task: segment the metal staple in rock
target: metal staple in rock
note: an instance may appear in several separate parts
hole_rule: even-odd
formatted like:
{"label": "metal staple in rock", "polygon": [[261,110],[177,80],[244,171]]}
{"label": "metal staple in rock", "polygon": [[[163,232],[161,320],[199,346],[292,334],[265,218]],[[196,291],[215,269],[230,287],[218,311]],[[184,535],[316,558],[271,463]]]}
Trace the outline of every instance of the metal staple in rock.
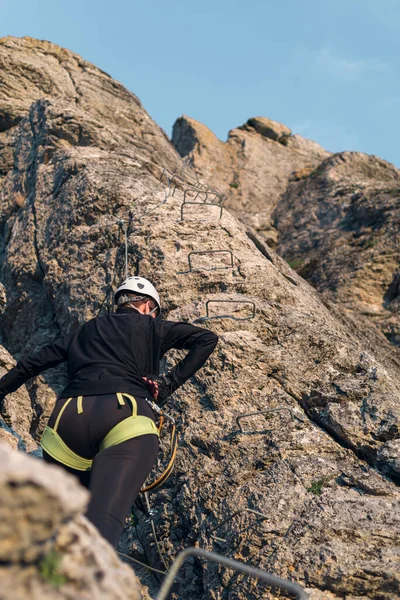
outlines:
{"label": "metal staple in rock", "polygon": [[213,200],[212,204],[216,204],[220,206],[224,200],[224,196],[218,192],[209,188],[201,189],[195,188],[193,189],[189,187],[184,190],[184,195],[183,204],[190,203],[186,199],[186,195],[193,191],[197,192],[196,193],[195,197],[190,201],[195,202],[197,198],[203,194],[205,195],[204,201],[198,203],[207,203],[209,196],[211,196],[215,202]]}
{"label": "metal staple in rock", "polygon": [[274,587],[287,591],[299,600],[308,600],[308,596],[300,585],[280,578],[260,569],[239,562],[221,555],[198,548],[190,547],[181,552],[176,558],[171,567],[163,583],[156,600],[166,600],[175,579],[184,561],[191,556],[204,559],[256,578]]}
{"label": "metal staple in rock", "polygon": [[[294,414],[291,408],[287,406],[281,406],[274,408],[270,409],[266,409],[249,413],[242,413],[236,417],[236,422],[239,429],[241,433],[249,433],[243,430],[240,420],[247,417],[270,413],[275,412],[283,411],[287,411],[290,413],[292,421],[294,421]],[[273,431],[272,430],[263,430],[266,431]]]}
{"label": "metal staple in rock", "polygon": [[185,274],[193,272],[191,257],[194,255],[203,255],[221,253],[230,254],[230,264],[218,267],[206,268],[203,267],[198,269],[199,270],[210,271],[231,268],[233,268],[234,264],[234,259],[232,251],[230,250],[216,249],[218,250],[211,250],[193,251],[188,254],[188,264],[189,268],[188,271],[182,271],[177,274]]}
{"label": "metal staple in rock", "polygon": [[164,168],[159,179],[160,184],[165,174],[167,181],[167,185],[164,189],[164,200],[151,209],[145,211],[145,214],[151,214],[161,206],[165,205],[169,197],[174,196],[178,183],[178,179],[185,187],[184,192],[184,196],[191,191],[196,193],[196,198],[200,193],[213,194],[221,198],[221,203],[223,200],[223,196],[214,190],[212,190],[207,186],[197,181],[189,181],[187,175],[180,175],[177,169],[171,172]]}
{"label": "metal staple in rock", "polygon": [[[223,206],[217,203],[209,202],[202,202],[186,201],[181,204],[181,208],[180,213],[181,216],[180,221],[184,221],[183,211],[184,213],[184,207],[188,205],[203,206],[215,206],[219,208],[220,209],[220,213],[218,218],[219,220],[222,218],[223,210]],[[191,220],[196,220],[194,219],[188,219]]]}
{"label": "metal staple in rock", "polygon": [[[206,316],[195,319],[192,323],[202,323],[209,320],[218,319],[231,319],[237,321],[244,321],[253,319],[255,316],[256,307],[254,301],[240,300],[206,300]],[[209,303],[225,303],[246,304],[250,304],[252,307],[252,314],[248,317],[236,317],[232,315],[219,315],[209,316]]]}

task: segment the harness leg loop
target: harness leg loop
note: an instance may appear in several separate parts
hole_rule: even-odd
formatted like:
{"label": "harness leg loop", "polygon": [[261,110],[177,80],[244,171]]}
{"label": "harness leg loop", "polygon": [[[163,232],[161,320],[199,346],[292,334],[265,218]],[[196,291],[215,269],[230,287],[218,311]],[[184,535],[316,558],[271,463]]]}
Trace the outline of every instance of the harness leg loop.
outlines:
{"label": "harness leg loop", "polygon": [[83,412],[83,396],[78,396],[77,399],[77,412],[78,414],[82,414]]}

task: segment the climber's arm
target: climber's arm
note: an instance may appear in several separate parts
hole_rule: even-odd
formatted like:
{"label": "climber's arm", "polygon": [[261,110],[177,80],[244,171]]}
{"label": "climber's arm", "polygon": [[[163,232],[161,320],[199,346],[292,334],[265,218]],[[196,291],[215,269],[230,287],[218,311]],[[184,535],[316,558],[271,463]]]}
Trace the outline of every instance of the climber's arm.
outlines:
{"label": "climber's arm", "polygon": [[180,361],[175,366],[166,376],[162,376],[157,380],[158,388],[157,402],[161,403],[195,373],[202,367],[217,345],[218,340],[218,336],[209,330],[202,328],[196,327],[188,323],[178,322],[166,322],[167,331],[161,349],[161,356],[170,349],[184,349],[189,351],[187,355]]}
{"label": "climber's arm", "polygon": [[67,359],[67,350],[68,346],[66,337],[58,340],[54,343],[46,346],[36,353],[29,355],[18,361],[16,366],[14,367],[0,379],[0,409],[1,411],[3,400],[6,395],[15,391],[29,379],[37,375],[47,369],[58,365]]}

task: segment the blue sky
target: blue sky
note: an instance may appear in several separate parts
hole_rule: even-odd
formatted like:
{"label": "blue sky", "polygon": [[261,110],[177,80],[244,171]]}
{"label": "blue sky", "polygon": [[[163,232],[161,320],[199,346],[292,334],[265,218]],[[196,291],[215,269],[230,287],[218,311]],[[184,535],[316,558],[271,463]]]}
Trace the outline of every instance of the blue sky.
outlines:
{"label": "blue sky", "polygon": [[229,131],[254,116],[266,116],[289,126],[293,131],[318,142],[331,151],[354,150],[375,154],[400,166],[399,140],[400,136],[400,0],[246,0],[107,0],[0,0],[0,35],[29,36],[49,40],[76,52],[112,75],[137,95],[156,122],[170,135],[174,121],[184,113],[199,120],[212,129],[224,141]]}

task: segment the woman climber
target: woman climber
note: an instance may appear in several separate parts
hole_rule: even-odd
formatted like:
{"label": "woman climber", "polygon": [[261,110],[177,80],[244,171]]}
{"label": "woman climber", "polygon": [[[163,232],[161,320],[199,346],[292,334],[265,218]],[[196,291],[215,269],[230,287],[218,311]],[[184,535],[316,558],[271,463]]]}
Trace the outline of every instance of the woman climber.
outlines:
{"label": "woman climber", "polygon": [[[24,358],[0,380],[0,412],[5,395],[13,392],[30,378],[67,360],[68,383],[57,401],[41,440],[44,461],[59,465],[76,476],[91,493],[87,516],[110,543],[117,547],[125,519],[151,469],[155,463],[159,445],[158,430],[155,424],[155,415],[146,397],[150,395],[161,407],[167,398],[203,365],[216,346],[218,337],[210,331],[187,323],[162,320],[159,295],[153,285],[143,277],[128,277],[115,293],[116,312],[107,316],[94,318],[82,325],[78,330]],[[187,354],[167,375],[159,376],[159,360],[171,348],[189,350]]]}

